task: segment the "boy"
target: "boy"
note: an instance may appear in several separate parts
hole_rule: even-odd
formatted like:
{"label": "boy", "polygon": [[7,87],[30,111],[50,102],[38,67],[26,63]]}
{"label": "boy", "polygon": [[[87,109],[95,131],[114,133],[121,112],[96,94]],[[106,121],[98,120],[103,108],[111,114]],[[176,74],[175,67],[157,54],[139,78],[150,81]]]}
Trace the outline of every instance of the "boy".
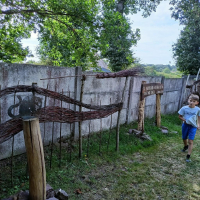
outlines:
{"label": "boy", "polygon": [[[193,140],[194,140],[197,129],[200,129],[199,127],[200,123],[200,108],[196,106],[199,102],[199,96],[197,95],[191,94],[189,97],[187,106],[184,106],[178,111],[179,117],[183,122],[182,127],[182,137],[184,145],[182,152],[185,152],[188,148],[188,153],[186,157],[186,162],[190,162],[190,156],[192,151],[193,145]],[[197,117],[198,119],[198,124],[197,121]],[[188,142],[187,140],[188,137]]]}

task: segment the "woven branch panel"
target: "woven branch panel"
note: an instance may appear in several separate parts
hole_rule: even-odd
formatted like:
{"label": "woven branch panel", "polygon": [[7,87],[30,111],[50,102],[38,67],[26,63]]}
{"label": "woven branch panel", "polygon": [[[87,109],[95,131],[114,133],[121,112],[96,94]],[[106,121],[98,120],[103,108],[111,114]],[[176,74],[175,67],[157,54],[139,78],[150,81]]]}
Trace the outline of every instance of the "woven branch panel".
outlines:
{"label": "woven branch panel", "polygon": [[[31,114],[39,118],[40,123],[43,122],[52,122],[69,123],[78,122],[86,120],[97,119],[106,117],[122,109],[123,103],[114,104],[101,106],[96,106],[82,103],[71,98],[65,95],[52,91],[35,86],[30,86],[20,85],[16,86],[10,87],[0,91],[0,97],[10,94],[18,92],[33,92],[65,102],[73,104],[84,107],[95,111],[78,112],[66,108],[62,108],[57,106],[48,107],[44,107],[38,110],[35,113]],[[22,122],[22,118],[15,118],[17,119],[12,119],[7,121],[4,123],[0,124],[0,143],[2,143],[9,139],[13,136],[23,130]]]}
{"label": "woven branch panel", "polygon": [[[103,118],[108,116],[116,112],[122,108],[118,107],[114,108],[111,110],[96,111],[80,112],[74,111],[66,108],[62,108],[55,106],[56,107],[51,106],[53,107],[46,107],[39,110],[35,113],[35,116],[39,118],[40,123],[45,122],[51,122],[70,123],[77,122],[87,120]],[[9,120],[4,123],[0,124],[0,143],[2,143],[9,139],[13,136],[19,132],[23,130],[22,122],[23,122],[22,118],[16,118],[18,119],[13,119]]]}
{"label": "woven branch panel", "polygon": [[79,101],[73,99],[65,95],[61,94],[57,92],[42,88],[35,86],[17,85],[19,86],[16,86],[10,87],[0,91],[0,98],[5,95],[6,95],[18,92],[35,92],[41,95],[52,98],[58,100],[68,103],[74,104],[80,106],[90,109],[95,110],[109,110],[113,109],[117,107],[122,107],[123,103],[114,104],[108,105],[97,106],[83,103]]}
{"label": "woven branch panel", "polygon": [[124,70],[119,72],[113,73],[101,73],[96,75],[96,78],[100,79],[107,78],[123,77],[133,76],[137,76],[145,72],[144,71],[142,68],[134,67],[136,68],[134,68],[130,70]]}

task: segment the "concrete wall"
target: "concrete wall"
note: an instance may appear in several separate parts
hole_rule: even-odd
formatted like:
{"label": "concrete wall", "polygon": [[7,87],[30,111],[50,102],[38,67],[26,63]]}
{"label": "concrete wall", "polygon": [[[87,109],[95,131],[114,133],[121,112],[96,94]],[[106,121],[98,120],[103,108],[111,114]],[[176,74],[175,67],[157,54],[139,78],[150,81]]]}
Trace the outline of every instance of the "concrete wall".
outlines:
{"label": "concrete wall", "polygon": [[[128,77],[126,88],[124,88],[126,79],[125,77],[121,78],[97,79],[93,76],[89,76],[96,73],[86,73],[86,78],[83,89],[83,95],[82,102],[85,103],[95,105],[106,105],[121,102],[123,90],[125,92],[123,108],[121,113],[120,122],[122,124],[136,121],[138,116],[138,107],[142,80],[148,83],[164,83],[164,93],[161,98],[161,113],[164,114],[173,113],[177,111],[181,105],[182,101],[182,95],[185,82],[185,78],[175,79],[163,79],[163,77]],[[62,92],[67,95],[69,95],[69,91],[72,98],[80,100],[81,86],[81,77],[76,75],[81,75],[82,73],[80,68],[67,68],[59,67],[41,66],[21,64],[10,64],[0,63],[0,84],[2,89],[20,84],[21,85],[30,85],[34,82],[37,82],[38,86],[46,88],[48,83],[48,89],[55,91]],[[1,98],[1,123],[2,123],[10,119],[7,113],[9,107],[14,104],[14,94]],[[153,95],[146,98],[145,111],[145,117],[151,118],[151,117],[155,116],[156,108],[156,95]],[[24,134],[20,133],[14,137],[14,154],[16,155],[25,151],[23,135]],[[1,159],[11,156],[12,144],[13,138],[0,145],[0,159]],[[52,131],[52,123],[46,123],[45,142],[46,144],[51,141]],[[91,120],[91,131],[96,132],[100,130],[100,119]],[[110,128],[111,115],[106,118],[102,119],[102,128],[106,129]],[[89,129],[89,121],[82,121],[82,134],[87,136]],[[62,136],[65,137],[70,134],[70,128],[69,124],[62,124]],[[55,123],[54,141],[59,137],[60,131],[60,123]],[[112,116],[112,127],[115,127],[117,119],[118,113],[114,113]],[[63,106],[74,110],[78,110],[78,106],[70,105],[64,103]],[[74,127],[75,129],[74,133],[75,139],[78,137],[78,123],[75,123]],[[44,78],[59,77],[61,76],[73,76],[75,77],[70,77],[54,79],[40,80]],[[47,98],[47,105],[53,105],[54,101],[53,99]],[[40,124],[42,137],[44,137],[44,124]],[[23,98],[28,95],[27,93],[21,94]],[[60,102],[56,101],[56,105],[60,105]],[[89,110],[83,108],[83,111]],[[44,104],[44,97],[43,99],[43,106]]]}
{"label": "concrete wall", "polygon": [[[41,80],[41,79],[54,77],[67,76],[72,76],[80,74],[81,72],[80,68],[67,68],[61,67],[41,66],[22,64],[12,64],[0,63],[0,84],[2,89],[13,86],[20,85],[30,85],[34,82],[36,82],[38,86],[46,89],[48,84],[48,89],[59,92],[62,92],[66,95],[70,94],[72,98],[80,99],[80,77],[72,77],[57,79]],[[1,98],[1,123],[3,123],[10,119],[7,113],[9,107],[14,104],[14,93]],[[25,152],[24,141],[24,137],[22,132],[14,136],[14,155],[15,155]],[[13,139],[11,139],[0,145],[0,159],[10,156],[12,151],[12,143]],[[44,134],[44,123],[40,124],[42,137],[47,145],[51,139],[51,134],[47,134],[52,132],[52,123],[45,123],[46,130]],[[69,135],[70,131],[69,124],[62,124],[62,135]],[[59,137],[60,131],[56,131],[60,129],[60,123],[55,123],[54,130],[55,130],[54,137],[54,141]],[[47,105],[53,105],[55,100],[51,98],[47,98]],[[30,93],[17,93],[17,95],[21,95],[22,99],[27,96],[32,94]],[[74,105],[68,105],[67,103],[63,103],[63,107],[70,108],[74,110]],[[43,98],[42,108],[44,105],[44,97],[39,95],[35,95]],[[55,101],[55,105],[60,105],[60,101]],[[17,97],[15,103],[19,103]],[[15,110],[16,114],[18,113],[18,110]],[[76,129],[75,132],[77,136],[77,129]]]}

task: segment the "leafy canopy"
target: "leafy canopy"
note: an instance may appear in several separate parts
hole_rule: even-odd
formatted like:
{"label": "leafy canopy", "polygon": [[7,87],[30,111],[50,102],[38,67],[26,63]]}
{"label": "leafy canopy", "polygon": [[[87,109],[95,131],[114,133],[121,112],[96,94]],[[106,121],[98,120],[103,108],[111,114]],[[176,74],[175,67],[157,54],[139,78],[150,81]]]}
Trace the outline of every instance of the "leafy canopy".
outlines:
{"label": "leafy canopy", "polygon": [[172,46],[173,51],[173,55],[176,61],[177,68],[185,74],[197,74],[198,71],[200,67],[200,4],[199,0],[174,0],[170,2],[173,7],[171,8],[172,12],[172,17],[179,20],[181,25],[185,25],[183,30],[182,30],[179,38],[176,43]]}
{"label": "leafy canopy", "polygon": [[73,0],[0,0],[0,46],[1,50],[0,59],[6,62],[11,62],[22,61],[27,55],[31,55],[28,48],[22,48],[21,39],[30,37],[31,31],[38,32],[40,45],[37,50],[41,60],[47,61],[55,65],[70,66],[80,66],[85,70],[90,62],[95,65],[99,53],[110,61],[111,66],[117,66],[112,70],[117,71],[126,67],[134,60],[130,48],[135,45],[139,37],[139,29],[133,32],[126,16],[131,13],[136,13],[142,9],[145,17],[155,10],[161,0]]}

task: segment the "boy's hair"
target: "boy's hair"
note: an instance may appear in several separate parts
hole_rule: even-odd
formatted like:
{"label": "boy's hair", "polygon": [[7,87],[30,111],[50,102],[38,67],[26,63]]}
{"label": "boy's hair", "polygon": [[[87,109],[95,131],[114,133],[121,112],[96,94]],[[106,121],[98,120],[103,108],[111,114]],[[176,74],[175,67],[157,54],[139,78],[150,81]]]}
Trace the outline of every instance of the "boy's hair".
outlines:
{"label": "boy's hair", "polygon": [[195,100],[199,102],[199,96],[195,94],[191,94],[189,97],[189,99]]}

